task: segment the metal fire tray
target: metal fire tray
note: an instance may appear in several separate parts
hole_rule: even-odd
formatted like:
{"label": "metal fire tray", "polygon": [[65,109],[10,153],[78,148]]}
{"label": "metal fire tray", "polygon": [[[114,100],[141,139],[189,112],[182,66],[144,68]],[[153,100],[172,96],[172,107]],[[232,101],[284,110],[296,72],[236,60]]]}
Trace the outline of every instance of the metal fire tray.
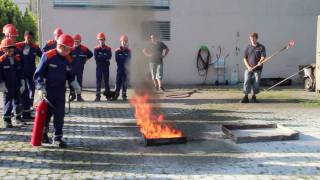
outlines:
{"label": "metal fire tray", "polygon": [[144,136],[145,141],[145,145],[148,146],[158,146],[162,145],[177,144],[185,144],[187,142],[187,138],[186,137],[170,138],[161,138],[149,139],[145,137]]}
{"label": "metal fire tray", "polygon": [[274,124],[241,124],[239,125],[222,125],[222,131],[224,132],[226,136],[230,138],[236,143],[242,143],[259,142],[274,141],[278,141],[295,140],[299,139],[299,133],[286,127],[280,125]]}

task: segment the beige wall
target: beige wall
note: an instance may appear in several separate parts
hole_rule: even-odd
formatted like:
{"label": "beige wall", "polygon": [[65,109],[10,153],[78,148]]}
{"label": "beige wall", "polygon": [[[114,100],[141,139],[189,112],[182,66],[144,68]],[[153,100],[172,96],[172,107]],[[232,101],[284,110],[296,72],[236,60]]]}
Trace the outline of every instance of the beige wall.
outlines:
{"label": "beige wall", "polygon": [[[266,46],[268,54],[278,49],[291,39],[296,39],[297,45],[294,49],[282,54],[265,66],[263,77],[284,77],[297,71],[298,65],[311,63],[315,62],[316,26],[317,22],[316,18],[320,10],[320,1],[318,0],[243,0],[239,1],[235,0],[203,0],[199,1],[187,0],[171,0],[170,11],[162,10],[155,11],[154,15],[146,17],[146,19],[159,20],[171,20],[171,41],[166,42],[171,51],[165,62],[165,81],[169,84],[197,84],[203,81],[198,75],[196,67],[196,55],[200,45],[205,44],[209,46],[212,51],[220,44],[231,55],[228,60],[227,65],[228,72],[235,68],[237,63],[240,64],[240,73],[242,74],[244,67],[242,63],[242,57],[243,51],[248,42],[247,33],[254,31],[259,32],[260,36],[260,41]],[[123,33],[128,34],[131,40],[131,46],[135,45],[139,35],[135,34],[129,30],[125,29],[117,23],[117,14],[114,9],[76,8],[53,8],[52,1],[44,0],[42,3],[42,39],[46,40],[52,38],[52,32],[55,27],[61,27],[68,33],[73,33],[77,32],[83,34],[83,43],[93,49],[96,43],[95,38],[97,32],[103,31],[107,33],[109,38],[108,43],[115,49],[118,45],[118,37]],[[95,62],[92,60],[86,65],[84,83],[87,86],[95,86]],[[216,72],[211,66],[207,82],[214,83]],[[240,55],[236,56],[235,51],[237,40],[236,33],[239,32],[240,36],[238,44],[240,48]],[[111,81],[113,82],[115,78],[115,65],[113,60],[111,67]]]}

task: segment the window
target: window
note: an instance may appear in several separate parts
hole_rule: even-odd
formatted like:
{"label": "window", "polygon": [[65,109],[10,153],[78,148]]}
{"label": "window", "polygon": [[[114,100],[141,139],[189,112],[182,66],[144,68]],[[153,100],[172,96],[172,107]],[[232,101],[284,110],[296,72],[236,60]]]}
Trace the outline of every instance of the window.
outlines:
{"label": "window", "polygon": [[154,34],[158,36],[160,40],[165,41],[170,41],[171,35],[170,29],[171,29],[169,21],[150,21],[142,24],[143,28],[143,37],[147,38],[152,34]]}
{"label": "window", "polygon": [[106,8],[111,8],[127,6],[132,7],[144,7],[156,9],[169,9],[169,0],[54,0],[54,7],[85,7]]}

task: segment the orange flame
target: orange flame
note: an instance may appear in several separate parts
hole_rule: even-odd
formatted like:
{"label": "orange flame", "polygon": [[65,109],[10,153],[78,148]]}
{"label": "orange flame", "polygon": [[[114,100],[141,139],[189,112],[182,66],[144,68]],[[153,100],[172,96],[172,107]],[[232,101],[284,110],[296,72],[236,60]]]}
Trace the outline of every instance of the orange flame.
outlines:
{"label": "orange flame", "polygon": [[181,131],[174,128],[169,124],[164,122],[164,118],[163,114],[158,115],[154,115],[153,108],[149,102],[149,96],[146,94],[143,95],[137,95],[131,99],[131,103],[135,108],[135,115],[137,124],[139,127],[141,133],[148,139],[169,138],[175,138],[182,137],[185,135]]}

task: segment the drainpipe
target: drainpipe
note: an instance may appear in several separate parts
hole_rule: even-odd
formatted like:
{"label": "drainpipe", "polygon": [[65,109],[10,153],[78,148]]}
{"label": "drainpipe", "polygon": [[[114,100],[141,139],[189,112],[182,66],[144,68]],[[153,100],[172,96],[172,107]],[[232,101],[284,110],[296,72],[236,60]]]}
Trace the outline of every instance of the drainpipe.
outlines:
{"label": "drainpipe", "polygon": [[43,40],[42,35],[42,19],[41,4],[41,0],[36,0],[37,5],[38,19],[38,23],[37,21],[38,25],[38,30],[39,44],[41,48],[42,46],[42,38]]}

